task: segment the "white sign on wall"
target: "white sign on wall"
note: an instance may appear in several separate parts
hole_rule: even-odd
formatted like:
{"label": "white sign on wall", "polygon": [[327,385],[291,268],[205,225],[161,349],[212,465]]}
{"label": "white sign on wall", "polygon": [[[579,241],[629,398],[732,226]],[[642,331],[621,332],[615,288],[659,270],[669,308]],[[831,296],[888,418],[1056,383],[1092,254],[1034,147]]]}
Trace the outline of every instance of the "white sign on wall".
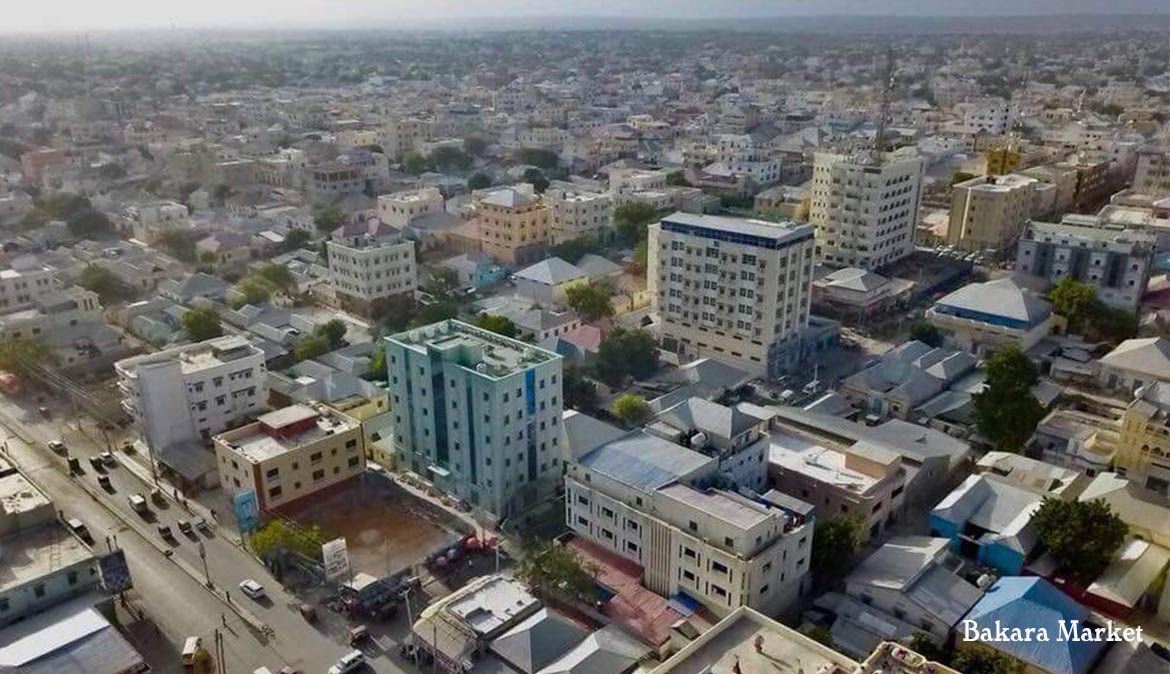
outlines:
{"label": "white sign on wall", "polygon": [[336,580],[340,578],[349,578],[349,563],[346,542],[344,538],[338,538],[322,544],[323,561],[326,578],[330,580]]}

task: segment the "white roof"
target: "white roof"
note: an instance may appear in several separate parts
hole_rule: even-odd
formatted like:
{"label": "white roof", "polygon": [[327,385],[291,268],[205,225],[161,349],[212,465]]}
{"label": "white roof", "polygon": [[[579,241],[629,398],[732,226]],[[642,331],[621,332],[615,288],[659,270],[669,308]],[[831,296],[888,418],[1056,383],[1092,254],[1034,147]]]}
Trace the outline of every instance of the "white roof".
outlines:
{"label": "white roof", "polygon": [[586,273],[579,268],[558,257],[551,257],[515,273],[517,278],[532,281],[546,285],[555,285],[586,277]]}
{"label": "white roof", "polygon": [[1047,302],[1029,291],[1011,276],[990,282],[969,284],[941,298],[937,303],[940,305],[998,316],[1031,323],[1040,321],[1051,312],[1051,305]]}
{"label": "white roof", "polygon": [[1114,560],[1088,589],[1089,593],[1129,607],[1133,607],[1170,563],[1170,550],[1139,539],[1133,539],[1126,544]]}
{"label": "white roof", "polygon": [[1108,354],[1100,359],[1103,364],[1115,368],[1149,375],[1164,381],[1170,381],[1170,340],[1163,337],[1154,337],[1150,338],[1132,339],[1123,342]]}

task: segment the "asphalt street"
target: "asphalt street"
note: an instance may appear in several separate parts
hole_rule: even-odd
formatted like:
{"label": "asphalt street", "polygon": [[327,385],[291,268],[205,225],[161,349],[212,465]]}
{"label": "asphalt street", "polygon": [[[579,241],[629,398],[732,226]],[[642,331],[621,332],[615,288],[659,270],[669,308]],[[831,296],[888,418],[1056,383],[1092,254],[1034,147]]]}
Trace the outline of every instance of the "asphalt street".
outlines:
{"label": "asphalt street", "polygon": [[[174,647],[174,662],[150,662],[157,672],[181,671],[177,659],[184,638],[198,634],[210,645],[213,630],[227,620],[225,647],[229,672],[249,673],[264,665],[274,672],[289,664],[307,674],[323,673],[348,649],[341,634],[324,635],[300,616],[295,598],[286,593],[252,556],[213,530],[183,535],[176,526],[180,520],[192,520],[193,516],[168,497],[165,507],[150,502],[150,513],[139,514],[130,507],[129,496],[137,492],[148,499],[152,488],[124,467],[121,452],[115,452],[118,464],[98,472],[88,460],[104,450],[75,428],[57,412],[49,421],[37,414],[34,406],[23,407],[8,399],[0,399],[0,422],[10,457],[51,497],[64,516],[82,519],[93,536],[95,550],[104,550],[109,535],[125,550],[138,597],[137,604],[145,609]],[[375,642],[364,647],[374,672],[404,672],[395,644]],[[80,458],[84,473],[70,478],[65,459],[48,450],[47,442],[56,438],[65,442],[69,455]],[[272,629],[271,639],[253,628],[226,603],[224,591],[230,593],[230,600]],[[257,601],[245,596],[237,586],[247,578],[262,583],[268,597]],[[205,588],[199,544],[206,550],[206,567],[215,591]],[[98,486],[97,477],[108,474],[112,489],[106,490]],[[164,539],[158,532],[158,525],[170,526],[174,538]],[[172,550],[173,560],[163,555],[166,549]]]}

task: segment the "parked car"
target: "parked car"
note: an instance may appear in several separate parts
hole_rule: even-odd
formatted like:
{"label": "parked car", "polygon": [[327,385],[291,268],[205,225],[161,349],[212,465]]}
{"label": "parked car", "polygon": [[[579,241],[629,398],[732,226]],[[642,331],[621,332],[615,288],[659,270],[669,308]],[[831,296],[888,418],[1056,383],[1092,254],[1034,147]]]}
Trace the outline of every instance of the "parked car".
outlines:
{"label": "parked car", "polygon": [[177,523],[177,527],[180,532],[186,535],[190,535],[192,532],[192,526],[190,522],[186,520],[179,520]]}
{"label": "parked car", "polygon": [[333,665],[328,669],[328,674],[347,674],[361,668],[366,662],[364,653],[358,650],[354,650],[344,655]]}
{"label": "parked car", "polygon": [[169,525],[161,524],[158,527],[158,531],[161,537],[166,540],[173,540],[174,538],[173,533]]}
{"label": "parked car", "polygon": [[100,458],[101,457],[93,456],[88,458],[91,467],[100,472],[104,472],[104,467]]}
{"label": "parked car", "polygon": [[165,497],[160,489],[155,488],[151,491],[150,495],[151,499],[155,504],[160,506],[165,504]]}
{"label": "parked car", "polygon": [[66,455],[68,450],[65,443],[60,440],[52,440],[47,443],[47,447],[52,451],[60,455]]}
{"label": "parked car", "polygon": [[128,500],[133,510],[141,515],[149,511],[149,508],[145,499],[138,493],[133,493],[128,496]]}
{"label": "parked car", "polygon": [[262,585],[252,579],[246,579],[239,584],[239,587],[244,594],[255,600],[257,600],[265,596],[265,591]]}
{"label": "parked car", "polygon": [[117,466],[117,462],[115,458],[111,453],[107,451],[108,452],[102,452],[99,457],[104,465],[111,467]]}
{"label": "parked car", "polygon": [[85,524],[78,519],[72,518],[66,521],[69,529],[87,543],[92,543],[93,541],[91,536]]}
{"label": "parked car", "polygon": [[80,459],[76,457],[70,457],[67,461],[70,473],[73,474],[81,474],[81,468]]}
{"label": "parked car", "polygon": [[98,484],[104,489],[109,492],[113,492],[114,490],[109,476],[105,475],[99,475],[97,479]]}

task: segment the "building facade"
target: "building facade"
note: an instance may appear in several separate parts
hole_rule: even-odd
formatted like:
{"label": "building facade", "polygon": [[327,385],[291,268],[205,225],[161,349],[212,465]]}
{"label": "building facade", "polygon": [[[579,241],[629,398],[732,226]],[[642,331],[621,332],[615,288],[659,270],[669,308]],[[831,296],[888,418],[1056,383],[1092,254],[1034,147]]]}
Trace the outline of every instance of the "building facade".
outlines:
{"label": "building facade", "polygon": [[375,220],[370,222],[346,225],[334,231],[326,246],[330,281],[339,303],[344,309],[366,314],[377,313],[378,304],[396,295],[412,295],[417,285],[417,273],[414,243],[404,238],[400,232]]}
{"label": "building facade", "polygon": [[365,469],[364,438],[360,422],[323,406],[315,407],[297,404],[261,415],[256,422],[214,436],[217,469],[223,490],[233,495],[246,491],[255,492],[261,511],[275,509],[334,486],[361,474]]}
{"label": "building facade", "polygon": [[1135,171],[1132,183],[1132,188],[1135,192],[1156,197],[1170,196],[1170,151],[1164,147],[1154,146],[1147,146],[1138,150]]}
{"label": "building facade", "polygon": [[[1035,215],[1040,181],[1026,176],[1010,174],[999,176],[982,176],[958,183],[952,187],[952,201],[947,238],[949,244],[965,251],[992,250],[1006,250],[1013,244],[1028,219]],[[1043,185],[1050,190],[1055,188]]]}
{"label": "building facade", "polygon": [[912,252],[921,199],[924,163],[920,157],[900,158],[888,154],[883,161],[873,161],[861,156],[848,156],[817,152],[814,163],[812,193],[809,219],[816,229],[818,257],[832,266],[855,266],[871,271],[901,259]]}
{"label": "building facade", "polygon": [[1165,496],[1170,496],[1170,417],[1170,385],[1159,382],[1141,388],[1122,416],[1120,432],[1114,457],[1115,471],[1132,482]]}
{"label": "building facade", "polygon": [[490,193],[477,203],[479,232],[483,250],[503,265],[514,266],[536,263],[544,256],[548,238],[549,211],[540,196],[525,193],[509,188],[505,188]]}
{"label": "building facade", "polygon": [[388,379],[394,420],[394,448],[400,465],[431,481],[436,488],[500,518],[528,509],[553,496],[559,483],[563,454],[560,437],[562,358],[555,353],[454,320],[450,320],[386,337]]}
{"label": "building facade", "polygon": [[54,276],[54,270],[41,264],[32,256],[15,258],[7,269],[0,269],[0,312],[14,311],[31,307],[39,297],[58,291],[60,287]]}
{"label": "building facade", "polygon": [[553,245],[583,237],[608,238],[612,225],[613,198],[608,193],[574,192],[558,188],[545,191],[544,198],[549,208],[549,236]]}
{"label": "building facade", "polygon": [[377,213],[380,220],[384,223],[397,229],[403,229],[415,218],[426,214],[443,212],[445,201],[440,191],[432,186],[420,189],[379,196],[377,200]]}
{"label": "building facade", "polygon": [[712,357],[749,372],[774,376],[794,365],[802,350],[801,332],[808,326],[814,246],[813,229],[808,225],[771,223],[767,221],[677,212],[649,226],[647,283],[654,311],[662,317],[663,347],[688,360]]}

